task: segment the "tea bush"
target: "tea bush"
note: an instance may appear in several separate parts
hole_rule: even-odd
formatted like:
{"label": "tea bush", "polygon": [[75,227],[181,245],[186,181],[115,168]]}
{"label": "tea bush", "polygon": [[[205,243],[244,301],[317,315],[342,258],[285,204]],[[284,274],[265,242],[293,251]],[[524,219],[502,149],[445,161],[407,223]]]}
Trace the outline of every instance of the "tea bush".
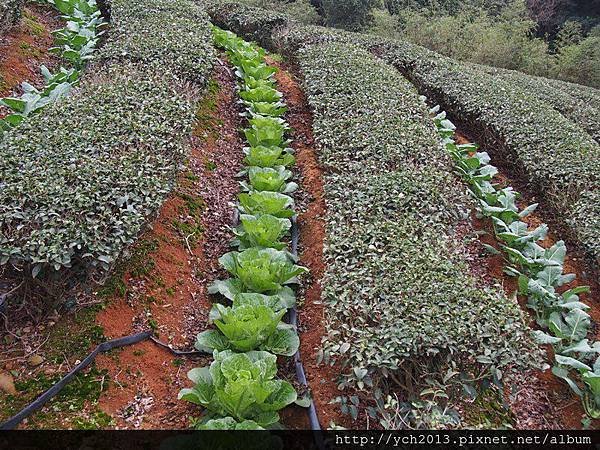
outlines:
{"label": "tea bush", "polygon": [[[333,356],[342,358],[349,366],[379,370],[400,368],[405,357],[418,359],[444,350],[458,353],[463,361],[485,360],[484,355],[493,355],[486,361],[503,368],[513,362],[523,362],[528,354],[527,326],[522,322],[519,308],[498,290],[479,287],[462,261],[460,245],[451,237],[452,229],[466,207],[466,200],[453,182],[449,162],[440,150],[426,112],[412,86],[398,74],[364,50],[341,44],[333,43],[305,47],[298,54],[309,102],[314,112],[314,128],[321,163],[325,169],[325,188],[327,207],[326,273],[323,282],[323,299],[328,305],[329,340],[324,348]],[[339,344],[350,344],[349,350]]]}
{"label": "tea bush", "polygon": [[17,23],[21,16],[22,8],[23,4],[23,0],[0,0],[0,36],[6,33],[8,29]]}
{"label": "tea bush", "polygon": [[98,60],[108,63],[115,61],[130,61],[156,65],[158,71],[170,70],[175,72],[179,78],[201,83],[206,82],[211,66],[212,50],[210,30],[207,25],[206,16],[201,6],[186,0],[178,0],[171,2],[160,0],[145,0],[133,2],[122,0],[111,0],[111,36],[99,52]]}
{"label": "tea bush", "polygon": [[376,2],[373,0],[322,0],[321,4],[324,12],[326,22],[330,26],[351,30],[359,30],[365,27],[369,23],[371,10]]}
{"label": "tea bush", "polygon": [[[20,267],[36,275],[74,266],[108,268],[126,246],[132,242],[145,223],[158,209],[169,190],[186,151],[184,144],[194,120],[194,91],[186,80],[196,80],[196,89],[201,88],[212,65],[213,54],[208,18],[195,4],[184,0],[173,2],[154,0],[128,5],[117,0],[111,3],[115,29],[129,33],[126,38],[117,33],[112,34],[102,56],[91,69],[95,74],[85,76],[72,95],[47,107],[45,111],[5,134],[0,147],[0,263]],[[148,37],[145,31],[156,30],[157,18],[163,13],[176,30],[184,33],[186,38],[167,32]],[[117,41],[130,46],[118,59],[111,51]],[[138,28],[138,24],[147,21],[147,28]],[[165,65],[165,55],[174,59]],[[134,43],[141,44],[136,51]]]}

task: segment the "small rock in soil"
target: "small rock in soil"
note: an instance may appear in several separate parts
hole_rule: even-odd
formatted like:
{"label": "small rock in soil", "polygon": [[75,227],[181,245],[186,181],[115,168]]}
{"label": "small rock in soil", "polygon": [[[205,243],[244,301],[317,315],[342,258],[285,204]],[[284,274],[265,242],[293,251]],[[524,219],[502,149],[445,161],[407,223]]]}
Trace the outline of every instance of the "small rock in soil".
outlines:
{"label": "small rock in soil", "polygon": [[0,373],[0,389],[8,394],[13,395],[17,395],[17,392],[14,384],[14,380],[12,376],[10,374],[6,373]]}
{"label": "small rock in soil", "polygon": [[31,356],[28,358],[28,362],[32,367],[38,366],[44,362],[44,358],[41,356],[36,354]]}

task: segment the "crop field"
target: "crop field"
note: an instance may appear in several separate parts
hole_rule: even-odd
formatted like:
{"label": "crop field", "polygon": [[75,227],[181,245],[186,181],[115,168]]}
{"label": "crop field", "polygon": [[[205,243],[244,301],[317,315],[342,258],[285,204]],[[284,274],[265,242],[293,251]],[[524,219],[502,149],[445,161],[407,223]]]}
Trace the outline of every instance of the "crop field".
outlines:
{"label": "crop field", "polygon": [[[599,430],[600,424],[600,91],[591,87],[455,60],[406,41],[304,23],[286,14],[226,0],[0,0],[0,377],[0,429],[5,430],[495,430]],[[250,448],[278,447],[281,443],[250,440]],[[319,436],[310,434],[311,448],[325,448]],[[226,448],[226,441],[201,441],[213,448]]]}

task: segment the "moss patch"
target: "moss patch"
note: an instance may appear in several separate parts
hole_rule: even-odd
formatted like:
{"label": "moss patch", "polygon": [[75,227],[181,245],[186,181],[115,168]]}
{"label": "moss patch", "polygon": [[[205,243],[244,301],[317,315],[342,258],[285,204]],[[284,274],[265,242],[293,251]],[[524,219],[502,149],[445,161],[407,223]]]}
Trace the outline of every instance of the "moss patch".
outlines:
{"label": "moss patch", "polygon": [[[97,404],[100,394],[108,386],[108,377],[106,371],[100,371],[93,367],[86,372],[79,374],[39,411],[28,418],[28,428],[46,429],[70,427],[81,429],[93,429],[108,426],[113,420],[97,408]],[[43,373],[39,373],[29,379],[17,379],[15,384],[18,394],[14,396],[10,395],[0,397],[0,416],[7,418],[17,413],[60,379],[61,375],[48,376]],[[74,411],[82,415],[72,418]]]}
{"label": "moss patch", "polygon": [[475,400],[464,413],[464,421],[470,427],[482,429],[502,429],[513,428],[515,424],[515,419],[509,408],[504,405],[501,392],[497,389],[492,387],[481,392]]}
{"label": "moss patch", "polygon": [[129,257],[125,258],[118,262],[111,275],[104,284],[98,291],[98,295],[102,298],[108,298],[116,296],[124,296],[126,288],[124,277],[128,273],[135,278],[139,278],[148,275],[155,268],[155,263],[151,256],[158,248],[159,243],[156,238],[151,240],[141,240],[131,248]]}
{"label": "moss patch", "polygon": [[195,136],[204,139],[216,139],[218,135],[217,132],[218,128],[223,124],[222,120],[215,117],[215,114],[217,106],[218,96],[220,89],[218,82],[214,79],[209,82],[205,95],[198,106],[196,114],[196,121],[193,133]]}
{"label": "moss patch", "polygon": [[46,33],[46,29],[44,25],[37,20],[36,16],[31,13],[25,9],[23,12],[23,17],[22,21],[30,32],[36,36],[42,36]]}

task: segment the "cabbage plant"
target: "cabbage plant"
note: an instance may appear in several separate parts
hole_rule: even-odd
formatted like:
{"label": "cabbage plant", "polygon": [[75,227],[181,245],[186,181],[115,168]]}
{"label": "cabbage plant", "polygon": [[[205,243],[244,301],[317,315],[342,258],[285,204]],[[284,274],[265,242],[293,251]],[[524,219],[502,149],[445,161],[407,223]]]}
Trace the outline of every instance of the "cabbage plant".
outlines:
{"label": "cabbage plant", "polygon": [[251,117],[263,116],[276,117],[281,117],[287,112],[287,108],[283,102],[278,102],[274,103],[270,102],[246,102],[246,104],[248,111],[247,115]]}
{"label": "cabbage plant", "polygon": [[259,146],[272,147],[284,147],[288,142],[285,138],[285,134],[286,128],[284,124],[278,121],[278,118],[264,118],[262,117],[251,119],[251,121],[262,120],[259,126],[254,125],[250,128],[244,130],[244,134],[250,146],[255,147]]}
{"label": "cabbage plant", "polygon": [[[219,259],[220,264],[232,275],[236,277],[242,292],[249,292],[273,294],[277,294],[285,285],[297,282],[297,276],[309,271],[304,267],[296,265],[291,261],[289,253],[269,248],[261,248],[253,247],[240,252],[228,252]],[[216,281],[213,286],[219,286],[220,281]]]}
{"label": "cabbage plant", "polygon": [[238,246],[240,250],[242,250],[253,247],[258,247],[273,248],[279,250],[286,248],[286,243],[281,242],[282,237],[287,234],[291,227],[290,219],[280,218],[267,214],[257,216],[242,214],[240,217],[241,225],[234,230],[237,239],[233,240],[233,244]]}
{"label": "cabbage plant", "polygon": [[265,167],[274,167],[281,166],[288,167],[295,164],[295,157],[286,149],[279,146],[258,146],[254,147],[248,147],[244,148],[245,157],[244,161],[248,166]]}
{"label": "cabbage plant", "polygon": [[272,426],[279,421],[278,411],[296,401],[297,394],[292,385],[286,381],[275,379],[277,371],[275,355],[262,351],[252,351],[245,353],[235,353],[228,350],[220,352],[215,351],[213,355],[214,361],[209,367],[195,368],[188,372],[188,378],[194,383],[194,387],[181,390],[178,397],[206,408],[210,415],[224,417],[229,416],[239,422],[250,420],[262,427]]}
{"label": "cabbage plant", "polygon": [[280,218],[289,218],[295,215],[293,208],[294,202],[292,198],[286,195],[277,192],[259,191],[251,191],[253,192],[239,194],[239,207],[240,211],[246,214],[255,215],[268,214]]}
{"label": "cabbage plant", "polygon": [[284,324],[281,319],[286,312],[285,308],[277,311],[266,305],[247,303],[230,307],[226,307],[220,304],[215,304],[210,314],[217,329],[204,331],[197,336],[195,347],[202,351],[214,351],[233,350],[237,352],[244,352],[252,350],[264,350],[276,354],[291,356],[296,352],[299,346],[299,338],[291,325]]}
{"label": "cabbage plant", "polygon": [[265,86],[260,86],[258,87],[240,91],[240,97],[244,100],[248,102],[261,102],[276,103],[280,101],[282,97],[282,94],[274,88]]}
{"label": "cabbage plant", "polygon": [[240,182],[242,189],[246,191],[264,191],[284,193],[286,194],[291,193],[297,190],[298,186],[295,182],[287,182],[288,179],[292,177],[292,171],[286,170],[284,166],[279,166],[276,168],[264,168],[255,166],[249,168],[248,171],[249,184],[245,181]]}
{"label": "cabbage plant", "polygon": [[276,311],[286,310],[295,306],[295,298],[278,295],[269,295],[254,293],[238,293],[231,299],[233,306],[238,306],[250,304],[251,305],[264,305]]}
{"label": "cabbage plant", "polygon": [[272,78],[277,71],[277,68],[268,65],[263,62],[259,59],[254,59],[250,60],[244,60],[240,61],[240,67],[236,74],[238,77],[242,78],[245,84],[247,78],[251,78],[255,80],[268,80]]}
{"label": "cabbage plant", "polygon": [[555,364],[551,372],[563,379],[581,399],[588,416],[600,419],[600,342],[589,343],[587,338],[591,325],[590,315],[585,311],[590,307],[580,301],[578,295],[590,291],[588,286],[577,286],[560,293],[557,289],[575,280],[574,274],[563,274],[566,245],[560,240],[547,249],[538,244],[548,234],[548,226],[543,224],[531,230],[527,223],[521,220],[536,209],[537,203],[521,209],[517,204],[519,193],[508,187],[499,187],[492,181],[498,170],[490,164],[489,154],[477,152],[477,146],[472,144],[457,145],[453,139],[455,127],[447,118],[445,112],[439,112],[439,106],[430,110],[435,115],[433,119],[444,145],[456,163],[457,171],[469,185],[471,193],[479,202],[479,214],[490,217],[494,225],[494,230],[509,263],[504,270],[510,275],[517,276],[519,293],[528,297],[528,307],[535,311],[537,323],[543,329],[533,332],[538,343],[552,345],[555,353]]}

